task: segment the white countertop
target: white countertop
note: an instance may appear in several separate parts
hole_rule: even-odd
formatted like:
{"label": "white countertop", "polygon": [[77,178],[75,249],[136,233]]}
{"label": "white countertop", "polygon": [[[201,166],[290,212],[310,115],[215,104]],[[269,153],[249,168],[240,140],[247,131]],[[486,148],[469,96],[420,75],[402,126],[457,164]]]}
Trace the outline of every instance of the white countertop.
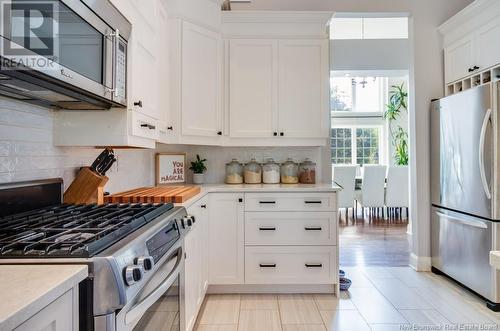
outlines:
{"label": "white countertop", "polygon": [[201,189],[201,192],[184,203],[176,204],[178,206],[188,207],[209,193],[217,193],[215,192],[224,193],[243,193],[276,192],[295,192],[293,193],[302,192],[336,192],[342,189],[342,188],[334,183],[332,184],[208,184],[200,185]]}
{"label": "white countertop", "polygon": [[67,291],[79,283],[88,276],[87,265],[0,265],[0,330],[10,330],[15,328],[45,307]]}
{"label": "white countertop", "polygon": [[490,265],[495,268],[498,269],[500,269],[500,251],[490,251]]}

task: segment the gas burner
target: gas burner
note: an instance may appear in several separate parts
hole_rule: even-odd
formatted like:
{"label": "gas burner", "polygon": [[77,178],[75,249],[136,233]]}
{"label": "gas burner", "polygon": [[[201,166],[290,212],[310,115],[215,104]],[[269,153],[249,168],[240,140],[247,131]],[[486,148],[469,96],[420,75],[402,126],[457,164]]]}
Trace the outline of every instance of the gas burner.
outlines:
{"label": "gas burner", "polygon": [[0,258],[25,257],[81,257],[86,258],[91,257],[173,208],[173,204],[110,204],[106,205],[59,205],[40,209],[32,211],[0,218]]}

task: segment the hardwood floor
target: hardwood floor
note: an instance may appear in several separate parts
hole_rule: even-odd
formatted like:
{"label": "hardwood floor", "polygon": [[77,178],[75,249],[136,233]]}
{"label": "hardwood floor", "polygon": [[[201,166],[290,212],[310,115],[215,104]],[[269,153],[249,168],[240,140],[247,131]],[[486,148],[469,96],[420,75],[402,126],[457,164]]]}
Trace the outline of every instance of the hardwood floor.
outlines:
{"label": "hardwood floor", "polygon": [[363,331],[394,330],[457,330],[464,325],[466,330],[499,330],[500,313],[495,313],[487,309],[482,301],[444,277],[425,272],[417,272],[409,267],[345,267],[346,276],[353,280],[350,290],[341,293],[339,297],[329,294],[250,294],[208,295],[199,314],[197,324],[194,329],[200,331],[289,331]]}
{"label": "hardwood floor", "polygon": [[353,219],[351,209],[346,220],[345,210],[342,210],[339,215],[339,234],[340,266],[406,266],[409,264],[410,246],[410,236],[406,235],[408,223],[407,218],[392,217],[385,219],[381,217],[381,211],[378,214],[366,212],[363,217],[358,209],[358,216]]}

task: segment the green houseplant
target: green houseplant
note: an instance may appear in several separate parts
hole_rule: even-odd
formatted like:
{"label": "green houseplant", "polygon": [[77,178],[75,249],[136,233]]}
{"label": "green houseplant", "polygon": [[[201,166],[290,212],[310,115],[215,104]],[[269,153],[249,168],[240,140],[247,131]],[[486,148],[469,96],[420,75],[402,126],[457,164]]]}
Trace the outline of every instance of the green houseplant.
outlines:
{"label": "green houseplant", "polygon": [[398,125],[395,129],[394,126],[394,121],[396,121],[403,111],[408,111],[407,102],[408,94],[404,88],[404,84],[391,86],[389,99],[389,103],[383,116],[389,121],[389,130],[391,137],[391,141],[394,148],[394,157],[396,165],[408,165],[409,160],[408,141],[408,133],[404,128]]}
{"label": "green houseplant", "polygon": [[191,165],[189,169],[193,172],[193,183],[198,184],[203,184],[204,182],[204,174],[207,169],[207,168],[205,164],[207,160],[208,159],[201,159],[201,158],[197,153],[196,158],[196,160],[191,162]]}

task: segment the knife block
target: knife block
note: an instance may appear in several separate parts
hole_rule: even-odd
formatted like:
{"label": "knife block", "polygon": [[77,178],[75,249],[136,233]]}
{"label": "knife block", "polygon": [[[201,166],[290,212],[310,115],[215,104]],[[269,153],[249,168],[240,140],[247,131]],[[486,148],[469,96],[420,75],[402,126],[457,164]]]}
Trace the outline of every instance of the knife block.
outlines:
{"label": "knife block", "polygon": [[64,194],[63,199],[64,203],[73,204],[104,204],[104,185],[108,182],[108,177],[100,175],[94,172],[89,167],[85,167],[80,169],[76,177]]}

